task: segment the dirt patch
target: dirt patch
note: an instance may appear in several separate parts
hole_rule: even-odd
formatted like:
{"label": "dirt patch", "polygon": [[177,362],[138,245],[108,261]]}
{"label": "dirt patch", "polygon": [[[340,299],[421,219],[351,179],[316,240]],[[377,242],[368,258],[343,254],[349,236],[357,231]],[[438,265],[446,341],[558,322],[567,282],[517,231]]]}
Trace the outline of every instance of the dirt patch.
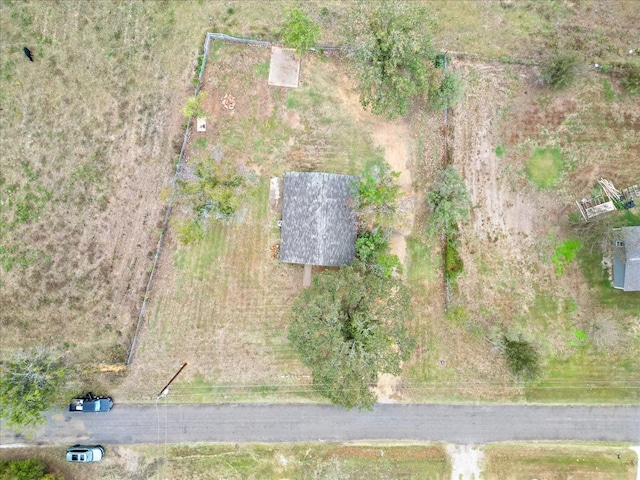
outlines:
{"label": "dirt patch", "polygon": [[373,390],[377,397],[379,403],[396,403],[397,401],[402,399],[401,389],[402,383],[401,377],[392,375],[387,373],[378,374],[378,379],[376,387]]}

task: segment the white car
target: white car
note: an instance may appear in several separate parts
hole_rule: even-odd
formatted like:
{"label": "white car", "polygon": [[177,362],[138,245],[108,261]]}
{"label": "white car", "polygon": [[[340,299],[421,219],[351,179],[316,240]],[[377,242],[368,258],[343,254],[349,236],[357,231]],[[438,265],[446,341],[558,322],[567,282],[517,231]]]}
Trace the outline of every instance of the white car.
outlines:
{"label": "white car", "polygon": [[98,445],[91,446],[76,445],[67,449],[66,460],[70,462],[79,462],[83,463],[88,462],[96,462],[101,460],[104,456],[104,448]]}

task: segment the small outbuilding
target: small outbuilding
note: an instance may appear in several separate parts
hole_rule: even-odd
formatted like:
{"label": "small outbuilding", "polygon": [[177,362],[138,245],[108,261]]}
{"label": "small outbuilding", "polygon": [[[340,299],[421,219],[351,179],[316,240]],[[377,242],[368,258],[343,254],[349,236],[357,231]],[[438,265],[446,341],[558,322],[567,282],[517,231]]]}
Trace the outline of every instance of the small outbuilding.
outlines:
{"label": "small outbuilding", "polygon": [[355,258],[356,219],[351,207],[352,184],[358,178],[346,175],[312,172],[290,172],[285,174],[284,180],[280,251],[279,261],[288,263],[305,264],[309,279],[304,282],[310,284],[310,270],[312,265],[321,266],[339,266],[350,264]]}
{"label": "small outbuilding", "polygon": [[613,287],[627,291],[640,291],[640,226],[633,227],[623,227],[615,229],[618,235],[615,242],[613,260]]}

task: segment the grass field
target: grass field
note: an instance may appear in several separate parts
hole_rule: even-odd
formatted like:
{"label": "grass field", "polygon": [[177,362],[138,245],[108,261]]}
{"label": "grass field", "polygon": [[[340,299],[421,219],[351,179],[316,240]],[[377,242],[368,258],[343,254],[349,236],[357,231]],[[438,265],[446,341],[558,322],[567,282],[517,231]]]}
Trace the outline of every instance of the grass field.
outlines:
{"label": "grass field", "polygon": [[44,459],[52,471],[77,480],[97,478],[106,479],[138,479],[142,480],[160,478],[185,479],[324,479],[423,479],[448,479],[450,475],[449,458],[440,445],[425,445],[419,446],[376,444],[363,445],[351,444],[300,443],[296,444],[263,445],[259,444],[229,445],[167,446],[113,447],[107,449],[104,461],[94,465],[73,465],[63,462],[65,448],[23,449],[19,452],[2,450],[0,456],[6,458],[23,458],[36,455]]}
{"label": "grass field", "polygon": [[[221,444],[189,446],[150,445],[144,446],[107,446],[105,458],[100,464],[74,465],[64,462],[65,447],[52,447],[0,450],[0,458],[26,458],[37,456],[45,460],[50,471],[78,480],[95,478],[108,479],[137,479],[142,480],[160,478],[238,479],[242,478],[301,479],[441,479],[451,479],[451,461],[443,445],[415,445],[376,443],[363,444],[300,443],[271,445],[257,444]],[[492,444],[482,447],[481,478],[488,480],[513,480],[578,478],[588,480],[633,480],[637,471],[638,456],[625,445],[606,444],[516,443],[512,444]]]}
{"label": "grass field", "polygon": [[522,480],[534,478],[553,480],[558,479],[578,478],[586,480],[624,479],[635,480],[638,466],[636,454],[624,446],[583,444],[575,445],[551,444],[495,444],[484,447],[485,465],[482,479],[491,480]]}

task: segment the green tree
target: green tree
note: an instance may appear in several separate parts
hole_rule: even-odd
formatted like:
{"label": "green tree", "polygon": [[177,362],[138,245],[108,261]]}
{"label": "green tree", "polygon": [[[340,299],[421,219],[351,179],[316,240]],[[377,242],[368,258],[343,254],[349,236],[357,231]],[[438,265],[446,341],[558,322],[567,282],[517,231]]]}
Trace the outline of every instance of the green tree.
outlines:
{"label": "green tree", "polygon": [[399,375],[402,362],[407,360],[415,346],[403,323],[409,317],[410,301],[406,288],[401,281],[391,278],[383,278],[367,272],[357,265],[344,267],[337,271],[325,271],[314,277],[311,288],[304,290],[294,303],[289,331],[289,338],[301,357],[302,362],[312,370],[314,388],[334,403],[349,408],[371,409],[376,399],[369,386],[376,383],[379,371]]}
{"label": "green tree", "polygon": [[0,459],[0,480],[63,480],[63,476],[58,476],[51,473],[46,475],[46,465],[44,461],[37,457],[21,460],[14,460]]}
{"label": "green tree", "polygon": [[198,161],[195,165],[192,174],[188,180],[183,178],[178,181],[176,192],[179,199],[187,204],[195,214],[195,218],[177,222],[177,230],[180,238],[183,243],[195,242],[202,238],[207,224],[211,219],[216,220],[228,221],[235,215],[240,205],[240,201],[244,193],[243,188],[246,184],[246,179],[240,172],[235,162],[229,161],[217,161],[210,159]]}
{"label": "green tree", "polygon": [[7,419],[8,423],[15,426],[31,426],[45,421],[40,414],[51,406],[59,394],[59,390],[65,383],[67,368],[59,362],[58,358],[45,348],[40,347],[24,351],[18,351],[10,361],[4,365],[0,380],[0,398],[1,416]]}
{"label": "green tree", "polygon": [[516,339],[510,339],[505,336],[503,340],[507,364],[514,375],[529,380],[535,379],[540,373],[540,364],[538,352],[529,342],[520,338]]}
{"label": "green tree", "polygon": [[389,165],[383,161],[376,161],[368,164],[359,180],[353,184],[352,207],[358,217],[358,221],[363,230],[371,230],[375,227],[387,228],[392,225],[396,217],[398,202],[401,193],[399,187],[395,182],[401,173],[392,171]]}
{"label": "green tree", "polygon": [[430,233],[443,233],[448,236],[455,236],[457,233],[457,225],[468,217],[471,204],[467,187],[455,169],[448,165],[446,168],[440,171],[433,187],[426,195],[426,202],[432,212],[429,229]]}
{"label": "green tree", "polygon": [[359,83],[361,104],[366,108],[370,106],[373,113],[393,118],[406,113],[414,98],[426,98],[433,87],[440,84],[442,73],[434,64],[435,55],[429,30],[434,23],[425,9],[416,2],[404,2],[393,0],[363,1],[357,3],[352,14],[349,18],[347,42],[351,47],[348,53],[353,63]]}
{"label": "green tree", "polygon": [[317,45],[320,35],[320,26],[312,20],[300,9],[294,8],[289,11],[282,30],[281,35],[282,41],[284,45],[294,48],[300,53],[304,52]]}

